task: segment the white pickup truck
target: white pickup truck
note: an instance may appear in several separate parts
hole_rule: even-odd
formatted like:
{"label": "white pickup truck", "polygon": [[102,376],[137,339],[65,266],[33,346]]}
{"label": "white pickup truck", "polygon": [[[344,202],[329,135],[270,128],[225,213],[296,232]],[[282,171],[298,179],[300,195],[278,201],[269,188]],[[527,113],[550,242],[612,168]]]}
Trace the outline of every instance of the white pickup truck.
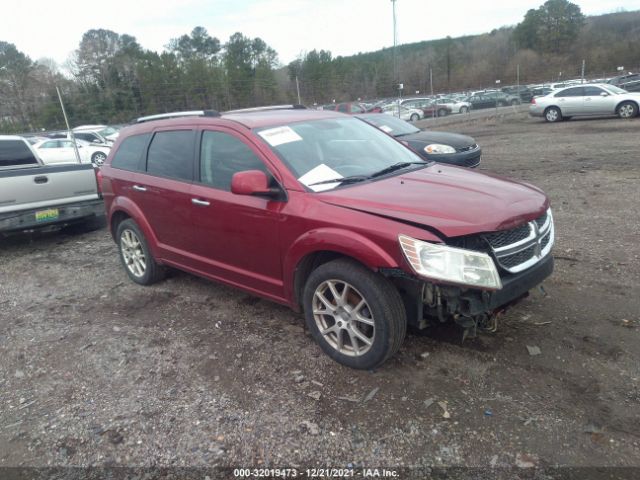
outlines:
{"label": "white pickup truck", "polygon": [[92,226],[104,220],[105,212],[99,185],[99,171],[91,164],[44,165],[24,138],[17,136],[0,136],[0,235],[10,233],[56,226],[63,226],[81,223]]}

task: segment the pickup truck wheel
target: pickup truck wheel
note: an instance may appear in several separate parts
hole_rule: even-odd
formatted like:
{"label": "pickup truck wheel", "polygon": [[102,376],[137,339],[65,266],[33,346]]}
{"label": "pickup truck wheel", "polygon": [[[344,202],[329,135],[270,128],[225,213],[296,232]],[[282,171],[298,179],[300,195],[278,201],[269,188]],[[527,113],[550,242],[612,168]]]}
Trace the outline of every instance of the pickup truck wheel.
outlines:
{"label": "pickup truck wheel", "polygon": [[312,272],[306,283],[303,298],[306,323],[314,338],[326,354],[339,363],[356,369],[371,369],[380,365],[397,352],[405,338],[407,322],[405,309],[398,291],[387,279],[348,259],[338,259],[322,265]]}
{"label": "pickup truck wheel", "polygon": [[165,274],[164,268],[158,264],[152,256],[145,238],[137,224],[132,219],[128,219],[121,222],[118,226],[116,236],[121,260],[129,277],[135,282],[142,285],[150,285],[164,278]]}
{"label": "pickup truck wheel", "polygon": [[105,160],[106,160],[107,156],[105,153],[101,152],[95,152],[92,156],[91,158],[91,162],[99,166],[103,165]]}

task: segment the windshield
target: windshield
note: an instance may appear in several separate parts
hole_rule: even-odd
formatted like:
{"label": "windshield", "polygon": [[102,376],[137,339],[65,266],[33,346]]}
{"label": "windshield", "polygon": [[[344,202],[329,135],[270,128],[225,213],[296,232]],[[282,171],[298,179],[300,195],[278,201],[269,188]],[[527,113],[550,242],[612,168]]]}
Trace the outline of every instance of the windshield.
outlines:
{"label": "windshield", "polygon": [[97,132],[104,137],[114,134],[118,132],[118,130],[112,127],[107,127]]}
{"label": "windshield", "polygon": [[610,85],[603,87],[610,92],[616,94],[625,94],[630,92],[616,86]]}
{"label": "windshield", "polygon": [[358,116],[363,120],[377,127],[387,133],[394,136],[398,136],[416,133],[421,131],[407,122],[392,116],[376,113],[378,114],[371,114]]}
{"label": "windshield", "polygon": [[337,118],[295,123],[273,128],[258,129],[257,132],[281,159],[301,183],[315,191],[320,191],[338,187],[340,183],[313,184],[328,180],[358,176],[366,177],[400,162],[418,162],[423,165],[430,164],[400,143],[376,128],[356,118]]}

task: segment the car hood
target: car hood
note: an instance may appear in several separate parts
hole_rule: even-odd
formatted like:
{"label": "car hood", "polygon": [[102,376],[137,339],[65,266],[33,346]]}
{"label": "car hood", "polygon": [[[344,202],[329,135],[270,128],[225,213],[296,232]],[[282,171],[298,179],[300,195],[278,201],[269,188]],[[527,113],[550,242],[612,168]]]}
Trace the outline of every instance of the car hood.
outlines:
{"label": "car hood", "polygon": [[459,134],[442,132],[428,131],[423,131],[415,133],[401,136],[396,138],[402,141],[406,141],[413,145],[414,144],[420,148],[435,143],[449,145],[457,149],[468,147],[475,144],[475,140],[471,137]]}
{"label": "car hood", "polygon": [[430,230],[435,230],[444,237],[453,237],[512,228],[541,215],[549,206],[548,198],[541,190],[531,185],[446,165],[437,164],[431,166],[380,180],[319,193],[317,198],[326,203],[425,227]]}

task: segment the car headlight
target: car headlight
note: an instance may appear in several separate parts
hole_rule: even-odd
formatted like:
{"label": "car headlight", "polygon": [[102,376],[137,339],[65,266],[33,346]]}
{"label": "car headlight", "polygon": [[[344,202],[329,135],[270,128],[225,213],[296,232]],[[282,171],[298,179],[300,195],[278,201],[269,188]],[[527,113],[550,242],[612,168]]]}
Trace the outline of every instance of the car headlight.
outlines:
{"label": "car headlight", "polygon": [[421,241],[404,235],[399,235],[400,246],[406,258],[413,269],[420,276],[431,279],[485,289],[498,290],[502,288],[501,280],[493,260],[488,254],[474,251]]}
{"label": "car headlight", "polygon": [[450,154],[456,152],[455,148],[448,145],[438,144],[431,144],[424,147],[424,151],[429,154]]}

